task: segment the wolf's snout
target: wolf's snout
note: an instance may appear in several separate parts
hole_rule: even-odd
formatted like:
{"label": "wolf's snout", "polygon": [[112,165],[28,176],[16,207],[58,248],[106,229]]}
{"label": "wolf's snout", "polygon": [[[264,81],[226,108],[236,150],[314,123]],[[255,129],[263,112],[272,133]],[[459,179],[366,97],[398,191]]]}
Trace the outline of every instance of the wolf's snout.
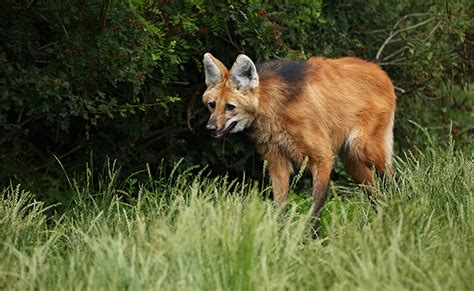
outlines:
{"label": "wolf's snout", "polygon": [[215,122],[210,122],[206,125],[206,129],[209,131],[213,132],[217,130],[217,126]]}

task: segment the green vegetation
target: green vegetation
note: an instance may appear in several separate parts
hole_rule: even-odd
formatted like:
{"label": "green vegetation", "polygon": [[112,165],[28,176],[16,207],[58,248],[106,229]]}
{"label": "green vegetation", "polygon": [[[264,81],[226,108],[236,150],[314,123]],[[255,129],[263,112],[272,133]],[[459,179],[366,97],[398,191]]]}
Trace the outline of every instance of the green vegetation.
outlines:
{"label": "green vegetation", "polygon": [[[409,154],[398,160],[397,183],[386,188],[374,187],[380,204],[372,208],[359,188],[331,187],[332,199],[325,208],[319,239],[313,239],[309,229],[304,200],[294,201],[288,213],[281,215],[276,212],[271,202],[261,198],[269,191],[248,180],[230,181],[225,177],[209,178],[204,170],[191,169],[181,174],[143,174],[148,177],[145,183],[136,183],[133,177],[119,181],[115,164],[108,164],[98,179],[90,167],[83,181],[70,180],[75,199],[63,213],[48,217],[44,213],[49,210],[19,186],[11,186],[4,190],[0,202],[0,288],[7,290],[111,289],[222,290],[352,289],[373,290],[386,289],[471,290],[474,271],[474,208],[472,156],[466,156],[451,146],[447,148],[431,148],[416,156]],[[354,194],[348,199],[344,193]]]}
{"label": "green vegetation", "polygon": [[[382,289],[473,290],[474,262],[473,142],[474,106],[474,37],[474,1],[413,0],[293,1],[228,0],[224,1],[192,0],[186,1],[0,0],[0,225],[0,290],[63,290],[166,289],[171,290],[340,289],[378,290]],[[372,207],[360,188],[352,183],[336,160],[327,203],[323,210],[319,237],[314,240],[308,220],[310,180],[301,173],[292,184],[291,207],[286,214],[277,213],[269,199],[270,189],[254,146],[238,134],[222,142],[210,139],[203,126],[209,115],[199,101],[205,85],[201,59],[208,50],[229,66],[240,52],[259,62],[278,57],[306,59],[314,55],[329,57],[357,56],[380,64],[389,74],[397,88],[398,103],[395,127],[397,183],[373,186],[379,205]]]}
{"label": "green vegetation", "polygon": [[23,185],[49,203],[68,203],[69,197],[64,197],[64,176],[52,155],[57,156],[69,172],[78,171],[92,157],[98,165],[108,157],[119,160],[124,166],[124,176],[139,170],[148,162],[155,168],[162,159],[169,170],[178,159],[184,158],[183,168],[195,165],[207,166],[216,174],[238,177],[243,171],[259,179],[261,164],[253,145],[240,136],[229,138],[225,144],[210,139],[204,128],[208,113],[200,101],[204,86],[202,55],[209,50],[229,67],[239,53],[245,53],[258,62],[278,57],[305,59],[314,55],[328,57],[355,56],[379,63],[389,74],[397,87],[398,100],[395,139],[400,150],[425,147],[425,141],[410,121],[435,129],[440,142],[446,142],[449,124],[453,121],[453,136],[458,144],[466,144],[472,131],[472,91],[468,87],[473,81],[472,47],[474,43],[473,17],[474,2],[434,0],[421,1],[377,0],[331,1],[314,0],[308,1],[202,1],[155,1],[149,0],[107,1],[48,0],[34,1],[3,0],[0,5],[0,181],[7,185],[12,180]]}

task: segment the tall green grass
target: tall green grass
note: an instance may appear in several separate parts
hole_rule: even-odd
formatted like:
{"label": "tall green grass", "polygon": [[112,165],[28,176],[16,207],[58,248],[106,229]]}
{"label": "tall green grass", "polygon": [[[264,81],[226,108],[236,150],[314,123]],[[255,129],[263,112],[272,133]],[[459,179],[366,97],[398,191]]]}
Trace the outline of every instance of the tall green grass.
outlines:
{"label": "tall green grass", "polygon": [[293,201],[288,213],[279,214],[268,199],[262,199],[266,191],[251,181],[230,181],[224,177],[210,179],[201,171],[192,170],[179,174],[149,176],[148,182],[139,184],[133,177],[120,182],[114,164],[107,166],[98,179],[89,169],[83,181],[69,180],[76,197],[64,213],[51,216],[45,214],[47,208],[18,186],[4,188],[0,201],[0,289],[11,290],[117,290],[159,289],[164,290],[256,290],[331,289],[390,290],[415,289],[444,290],[448,289],[467,290],[474,288],[474,238],[473,171],[472,156],[467,156],[451,147],[420,152],[416,156],[408,154],[397,161],[397,182],[388,186],[376,185],[374,191],[379,203],[373,208],[358,187],[343,188],[332,185],[330,189],[332,197],[324,209],[320,239],[313,239],[305,206],[307,201],[303,198]]}

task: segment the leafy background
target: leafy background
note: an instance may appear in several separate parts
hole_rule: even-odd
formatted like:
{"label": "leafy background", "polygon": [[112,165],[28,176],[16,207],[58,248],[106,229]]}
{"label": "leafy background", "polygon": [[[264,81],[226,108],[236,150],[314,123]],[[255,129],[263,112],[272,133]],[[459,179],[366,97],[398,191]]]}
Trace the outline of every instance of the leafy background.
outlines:
{"label": "leafy background", "polygon": [[[239,53],[244,53],[259,62],[278,57],[306,59],[313,55],[330,57],[356,56],[379,63],[393,79],[399,99],[395,129],[396,150],[422,148],[429,142],[422,132],[427,127],[436,143],[444,143],[451,132],[458,146],[472,152],[473,114],[473,49],[473,1],[321,1],[255,1],[146,1],[4,0],[0,5],[0,181],[5,185],[14,182],[34,191],[39,198],[49,203],[64,202],[70,199],[59,194],[66,185],[64,171],[72,175],[87,163],[102,164],[107,157],[117,159],[125,176],[142,170],[147,162],[153,170],[159,165],[170,167],[182,157],[182,167],[205,164],[215,174],[228,173],[234,177],[245,172],[252,177],[261,178],[262,163],[250,142],[240,134],[221,142],[210,139],[204,129],[207,113],[200,100],[205,85],[201,61],[203,53],[210,51],[229,67]],[[337,163],[334,179],[347,179]]]}

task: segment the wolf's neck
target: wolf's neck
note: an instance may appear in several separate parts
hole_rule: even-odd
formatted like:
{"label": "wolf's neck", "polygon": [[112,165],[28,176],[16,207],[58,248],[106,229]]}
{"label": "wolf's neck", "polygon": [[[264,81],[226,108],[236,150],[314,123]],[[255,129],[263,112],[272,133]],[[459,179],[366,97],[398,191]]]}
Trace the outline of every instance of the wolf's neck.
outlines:
{"label": "wolf's neck", "polygon": [[281,117],[281,112],[284,105],[284,88],[278,85],[266,82],[261,82],[259,96],[259,104],[252,127],[253,128],[251,136],[258,143],[263,143],[268,141],[271,137],[271,133],[281,131],[281,125],[280,121]]}

